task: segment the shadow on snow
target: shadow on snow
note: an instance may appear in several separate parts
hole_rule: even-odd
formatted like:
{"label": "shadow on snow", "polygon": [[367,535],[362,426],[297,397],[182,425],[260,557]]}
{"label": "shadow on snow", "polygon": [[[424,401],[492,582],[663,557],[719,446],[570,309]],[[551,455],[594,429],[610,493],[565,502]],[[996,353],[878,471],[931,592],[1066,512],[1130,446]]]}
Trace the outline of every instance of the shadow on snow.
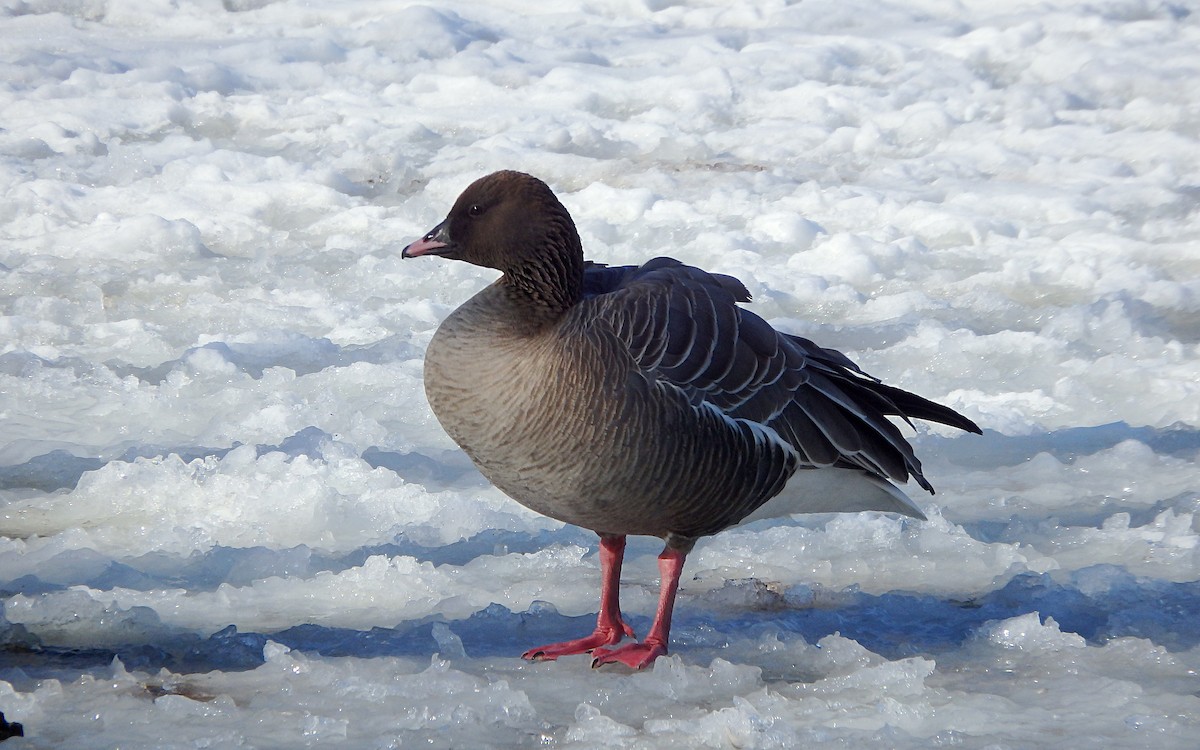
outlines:
{"label": "shadow on snow", "polygon": [[[1063,632],[1077,633],[1095,645],[1117,637],[1141,637],[1174,651],[1200,645],[1200,581],[1181,583],[1137,577],[1110,565],[1080,570],[1063,584],[1046,575],[1028,574],[1016,577],[1003,588],[976,599],[962,601],[901,592],[871,595],[851,590],[820,595],[818,604],[796,606],[785,599],[749,610],[712,605],[702,597],[681,600],[672,634],[675,651],[687,659],[689,648],[717,657],[735,635],[740,642],[774,632],[781,638],[800,637],[811,643],[836,632],[887,658],[944,652],[959,647],[986,623],[1034,612],[1055,619]],[[205,638],[185,633],[167,641],[109,649],[69,649],[44,647],[21,627],[0,621],[0,679],[29,678],[107,667],[115,656],[129,668],[152,672],[164,667],[178,673],[252,669],[263,663],[263,648],[269,639],[303,652],[332,657],[430,656],[517,657],[528,647],[580,636],[592,628],[595,615],[564,616],[547,604],[539,603],[525,612],[514,612],[495,604],[464,620],[448,622],[437,616],[388,628],[358,630],[303,624],[270,634],[242,633],[231,626]],[[633,615],[627,618],[638,633],[649,627],[648,617]]]}

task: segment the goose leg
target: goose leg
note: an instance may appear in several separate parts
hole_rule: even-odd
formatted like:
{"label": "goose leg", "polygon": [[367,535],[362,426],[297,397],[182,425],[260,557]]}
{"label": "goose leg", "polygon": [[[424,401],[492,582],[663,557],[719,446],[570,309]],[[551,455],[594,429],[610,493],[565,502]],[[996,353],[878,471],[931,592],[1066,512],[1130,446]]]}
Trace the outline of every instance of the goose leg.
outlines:
{"label": "goose leg", "polygon": [[650,631],[642,642],[611,648],[598,648],[593,651],[593,667],[611,663],[622,663],[634,669],[642,669],[650,665],[660,656],[667,654],[671,620],[680,577],[687,552],[668,547],[658,557],[661,580],[659,601],[654,621]]}
{"label": "goose leg", "polygon": [[602,578],[600,610],[595,631],[591,634],[582,638],[566,642],[550,644],[528,650],[521,657],[528,660],[553,660],[560,656],[590,652],[598,647],[618,644],[625,636],[636,638],[634,632],[622,619],[619,603],[620,574],[627,537],[602,535],[600,541],[600,561]]}

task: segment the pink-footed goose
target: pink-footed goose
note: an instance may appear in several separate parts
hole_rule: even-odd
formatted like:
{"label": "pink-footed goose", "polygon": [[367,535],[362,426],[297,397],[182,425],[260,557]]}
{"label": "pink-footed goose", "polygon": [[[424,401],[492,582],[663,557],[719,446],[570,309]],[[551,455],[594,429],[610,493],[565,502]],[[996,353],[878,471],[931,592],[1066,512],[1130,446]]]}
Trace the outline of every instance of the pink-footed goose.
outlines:
{"label": "pink-footed goose", "polygon": [[[437,329],[425,356],[424,382],[430,405],[446,431],[496,487],[536,512],[595,531],[600,536],[601,600],[596,629],[581,639],[533,648],[522,656],[538,660],[591,651],[595,665],[618,662],[639,670],[667,652],[672,611],[684,559],[697,539],[750,519],[790,513],[875,510],[925,517],[893,483],[912,478],[932,493],[911,447],[888,416],[925,419],[978,433],[978,425],[951,409],[870,378],[841,353],[779,331],[735,303],[750,301],[746,288],[733,277],[709,273],[668,258],[656,258],[639,267],[606,267],[585,261],[574,221],[546,184],[527,174],[504,170],[477,180],[462,193],[443,222],[403,250],[403,258],[437,255],[499,270],[503,275],[455,310]],[[633,632],[622,620],[618,593],[625,538],[629,534],[658,536],[667,543],[659,558],[661,592],[653,625],[644,641],[617,645]]]}

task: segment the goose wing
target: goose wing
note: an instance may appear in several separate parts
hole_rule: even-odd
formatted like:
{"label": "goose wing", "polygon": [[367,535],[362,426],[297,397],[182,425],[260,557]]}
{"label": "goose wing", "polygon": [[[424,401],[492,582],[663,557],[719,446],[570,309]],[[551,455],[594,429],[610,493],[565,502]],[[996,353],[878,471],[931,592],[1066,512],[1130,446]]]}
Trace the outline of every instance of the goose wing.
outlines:
{"label": "goose wing", "polygon": [[781,333],[738,303],[751,301],[744,284],[731,276],[709,273],[670,258],[656,258],[640,266],[607,267],[589,263],[584,276],[584,298],[577,311],[588,321],[609,326],[645,374],[682,391],[693,404],[707,404],[729,416],[769,427],[790,444],[807,467],[857,468],[902,483],[913,477],[926,491],[933,492],[908,441],[888,416],[930,420],[978,433],[978,426],[953,410],[869,377],[842,353],[819,346],[804,338]]}

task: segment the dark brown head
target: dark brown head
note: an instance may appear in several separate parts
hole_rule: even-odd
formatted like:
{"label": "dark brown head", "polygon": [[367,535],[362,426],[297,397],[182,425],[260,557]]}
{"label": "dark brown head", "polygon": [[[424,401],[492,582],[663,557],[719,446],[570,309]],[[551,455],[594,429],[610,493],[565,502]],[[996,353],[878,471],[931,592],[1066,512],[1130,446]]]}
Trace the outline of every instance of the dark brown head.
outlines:
{"label": "dark brown head", "polygon": [[524,173],[512,171],[499,171],[476,180],[459,197],[445,219],[419,240],[404,248],[401,256],[408,258],[429,255],[437,255],[499,270],[505,275],[502,282],[530,298],[533,303],[561,310],[573,305],[581,295],[583,260],[581,244],[571,217],[544,182]]}

